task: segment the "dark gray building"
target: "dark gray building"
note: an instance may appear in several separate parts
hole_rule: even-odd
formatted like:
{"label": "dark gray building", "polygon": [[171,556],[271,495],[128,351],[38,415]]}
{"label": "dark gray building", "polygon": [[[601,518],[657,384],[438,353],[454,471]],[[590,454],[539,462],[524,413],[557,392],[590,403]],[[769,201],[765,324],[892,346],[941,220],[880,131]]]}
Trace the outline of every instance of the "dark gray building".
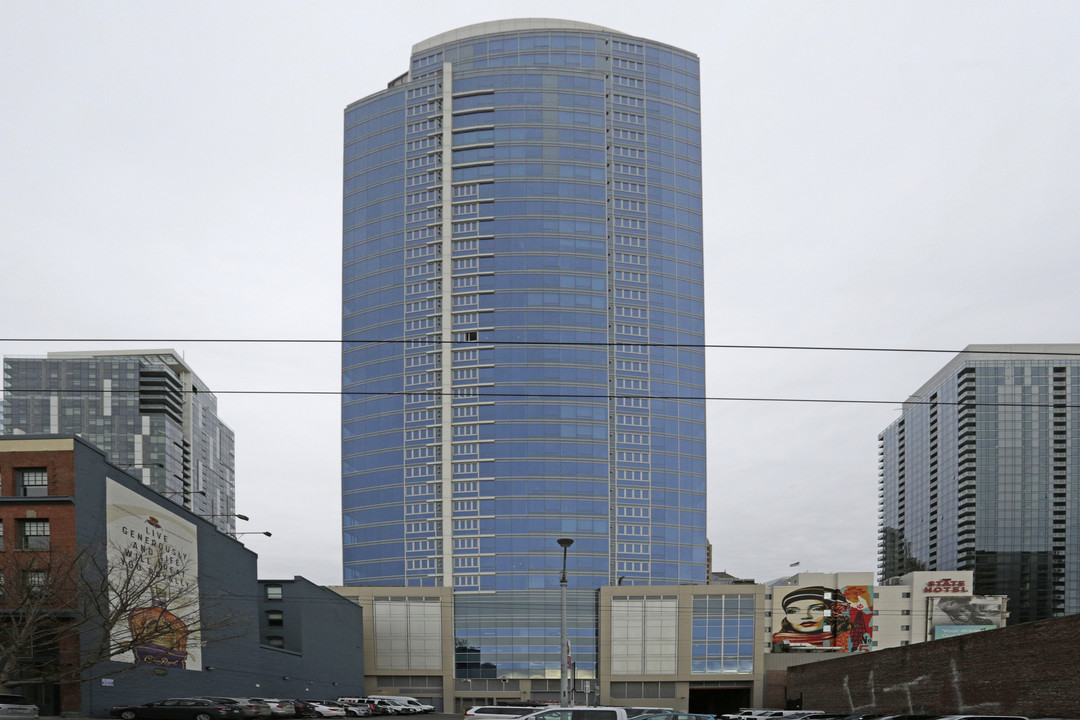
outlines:
{"label": "dark gray building", "polygon": [[907,400],[901,417],[879,435],[880,483],[879,573],[882,580],[916,570],[972,570],[975,595],[1008,595],[1011,624],[1080,613],[1080,345],[1056,345],[970,345]]}
{"label": "dark gray building", "polygon": [[[76,436],[7,436],[0,438],[0,528],[8,527],[8,542],[0,546],[0,569],[6,581],[0,600],[0,612],[26,607],[26,599],[48,590],[57,618],[70,614],[87,619],[50,646],[20,653],[19,661],[37,669],[91,663],[79,681],[24,685],[21,690],[41,705],[43,716],[69,712],[87,716],[106,716],[111,706],[188,696],[273,697],[296,698],[363,694],[363,611],[356,604],[301,577],[261,582],[257,578],[257,556],[240,542],[184,508],[169,502],[106,459],[102,451]],[[148,560],[149,576],[124,570],[132,556],[173,562],[166,574],[152,575],[158,566]],[[136,588],[137,597],[102,604],[106,590],[95,595],[92,583],[103,574],[109,576],[108,597],[124,599],[125,589]],[[154,624],[170,628],[165,638],[130,643],[139,628]],[[121,613],[120,622],[108,622],[86,607],[95,603]],[[107,626],[110,660],[99,661],[98,641]],[[35,586],[15,567],[33,567]],[[26,477],[45,482],[30,485],[31,494],[24,493]],[[76,585],[66,582],[73,567],[80,580]],[[86,573],[84,560],[100,572]]]}
{"label": "dark gray building", "polygon": [[77,434],[105,451],[111,461],[125,468],[150,488],[202,516],[211,518],[216,526],[229,532],[235,528],[234,433],[217,416],[217,399],[175,350],[150,350],[102,351],[48,353],[46,357],[4,357],[4,434]]}

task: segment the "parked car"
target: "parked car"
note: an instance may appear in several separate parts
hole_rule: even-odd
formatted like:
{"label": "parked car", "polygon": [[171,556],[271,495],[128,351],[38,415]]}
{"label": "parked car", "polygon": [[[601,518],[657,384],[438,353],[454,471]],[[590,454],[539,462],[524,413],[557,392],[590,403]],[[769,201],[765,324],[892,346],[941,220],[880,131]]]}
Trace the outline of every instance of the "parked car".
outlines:
{"label": "parked car", "polygon": [[399,700],[382,697],[373,697],[368,698],[376,702],[381,702],[390,703],[395,709],[397,714],[417,714],[423,712],[421,708],[417,705],[413,705],[407,704]]}
{"label": "parked car", "polygon": [[10,694],[0,694],[0,720],[19,720],[23,718],[36,718],[40,715],[38,706],[26,700],[25,696]]}
{"label": "parked car", "polygon": [[422,703],[413,697],[407,696],[372,695],[369,699],[383,699],[390,700],[414,709],[418,713],[431,712],[435,709],[433,705]]}
{"label": "parked car", "polygon": [[367,717],[374,714],[372,707],[370,703],[362,702],[347,701],[339,699],[337,702],[346,707],[347,715],[358,717]]}
{"label": "parked car", "polygon": [[628,718],[636,718],[655,715],[675,713],[673,708],[639,707],[627,707],[626,710]]}
{"label": "parked car", "polygon": [[491,705],[487,706],[474,706],[464,712],[464,720],[508,720],[536,712],[541,708],[531,705]]}
{"label": "parked car", "polygon": [[139,705],[126,705],[112,707],[110,714],[125,720],[236,720],[243,717],[241,710],[237,705],[217,702],[206,698],[172,698]]}
{"label": "parked car", "polygon": [[293,700],[281,699],[251,698],[252,701],[264,703],[269,707],[272,717],[296,717],[296,712]]}
{"label": "parked car", "polygon": [[250,698],[219,697],[215,696],[207,696],[206,699],[225,704],[234,705],[240,709],[243,718],[248,718],[257,717],[264,718],[268,718],[272,716],[272,712],[267,703]]}
{"label": "parked car", "polygon": [[371,715],[370,707],[366,706],[362,708],[358,705],[350,704],[332,700],[322,700],[321,703],[328,706],[341,708],[344,712],[346,717],[360,717]]}
{"label": "parked car", "polygon": [[674,712],[641,715],[634,717],[633,720],[716,720],[715,716],[710,714],[678,713],[680,712]]}
{"label": "parked car", "polygon": [[370,715],[388,714],[385,708],[375,706],[372,700],[366,698],[352,697],[340,697],[337,701],[343,704],[366,708]]}
{"label": "parked car", "polygon": [[744,709],[737,713],[722,715],[719,717],[723,720],[790,720],[794,718],[804,717],[808,715],[814,715],[823,714],[822,711],[808,710],[753,709]]}
{"label": "parked car", "polygon": [[395,715],[401,713],[401,709],[397,704],[390,701],[379,699],[366,698],[364,699],[372,705],[374,714],[390,714]]}
{"label": "parked car", "polygon": [[310,718],[321,717],[312,704],[297,699],[292,701],[294,706],[296,717],[303,718]]}
{"label": "parked car", "polygon": [[303,702],[308,704],[314,709],[316,716],[325,718],[330,717],[345,717],[346,713],[343,707],[329,705],[320,700],[310,699],[303,699]]}
{"label": "parked car", "polygon": [[568,707],[551,707],[523,716],[529,720],[629,720],[626,707],[606,706],[570,706]]}

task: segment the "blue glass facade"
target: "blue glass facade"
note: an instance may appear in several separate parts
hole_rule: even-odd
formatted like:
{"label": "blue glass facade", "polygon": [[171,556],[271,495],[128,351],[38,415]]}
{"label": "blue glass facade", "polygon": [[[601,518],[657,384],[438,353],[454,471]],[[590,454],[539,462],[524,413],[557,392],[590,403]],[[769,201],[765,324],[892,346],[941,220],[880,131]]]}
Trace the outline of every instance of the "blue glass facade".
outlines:
{"label": "blue glass facade", "polygon": [[[697,57],[682,50],[590,25],[568,22],[508,21],[460,29],[415,46],[409,72],[345,110],[342,386],[344,580],[347,585],[451,586],[459,593],[507,593],[557,588],[562,559],[555,538],[574,538],[567,570],[571,589],[588,590],[615,582],[663,584],[705,582],[705,445],[700,134]],[[551,654],[557,668],[557,637]]]}
{"label": "blue glass facade", "polygon": [[692,636],[692,673],[749,673],[753,671],[755,639],[755,599],[753,595],[702,595],[693,597]]}
{"label": "blue glass facade", "polygon": [[880,573],[882,580],[916,570],[971,570],[974,574],[974,592],[978,595],[1008,595],[1009,625],[1080,612],[1080,500],[1076,487],[1080,470],[1080,359],[1080,345],[1062,346],[971,346],[927,383],[905,405],[903,415],[880,435],[881,487]]}

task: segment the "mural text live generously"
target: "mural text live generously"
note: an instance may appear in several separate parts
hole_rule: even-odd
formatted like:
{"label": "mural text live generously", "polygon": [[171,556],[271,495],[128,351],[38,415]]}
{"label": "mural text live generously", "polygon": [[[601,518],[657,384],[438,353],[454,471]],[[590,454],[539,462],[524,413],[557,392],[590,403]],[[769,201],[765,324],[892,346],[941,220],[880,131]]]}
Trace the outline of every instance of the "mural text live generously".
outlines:
{"label": "mural text live generously", "polygon": [[197,535],[195,526],[110,479],[107,485],[107,532],[109,572],[116,593],[135,593],[138,601],[129,604],[132,608],[125,622],[118,625],[112,635],[118,653],[111,658],[117,661],[193,670],[202,670],[199,630],[200,616],[198,585]]}

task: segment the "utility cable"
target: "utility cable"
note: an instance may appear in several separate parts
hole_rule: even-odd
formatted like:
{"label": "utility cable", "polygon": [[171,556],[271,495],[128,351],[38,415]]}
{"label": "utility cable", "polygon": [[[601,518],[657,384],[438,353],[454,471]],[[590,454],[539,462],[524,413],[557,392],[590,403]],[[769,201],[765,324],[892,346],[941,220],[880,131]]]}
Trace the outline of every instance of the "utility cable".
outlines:
{"label": "utility cable", "polygon": [[429,337],[383,339],[367,338],[332,339],[307,338],[68,338],[29,338],[0,338],[0,342],[62,343],[203,344],[223,343],[252,344],[440,344],[457,344],[474,348],[478,346],[548,346],[601,347],[624,346],[699,349],[727,349],[805,351],[948,354],[993,355],[1024,355],[1080,357],[1080,352],[1031,350],[1011,350],[883,347],[861,346],[769,345],[759,344],[685,343],[655,343],[626,340],[615,341],[471,340],[467,341]]}

